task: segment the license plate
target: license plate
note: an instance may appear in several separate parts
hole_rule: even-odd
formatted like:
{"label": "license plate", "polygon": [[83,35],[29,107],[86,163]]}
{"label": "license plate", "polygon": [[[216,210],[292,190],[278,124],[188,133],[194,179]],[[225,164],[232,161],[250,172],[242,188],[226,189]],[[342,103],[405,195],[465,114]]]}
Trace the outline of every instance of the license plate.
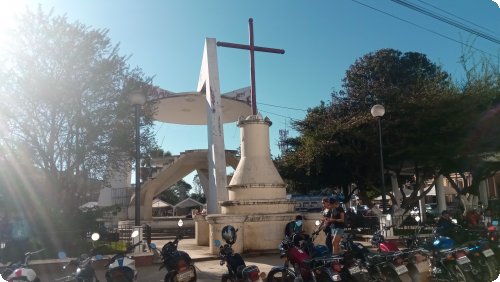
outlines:
{"label": "license plate", "polygon": [[488,249],[483,251],[482,252],[485,257],[493,256],[494,254],[494,253],[491,249]]}
{"label": "license plate", "polygon": [[408,270],[406,266],[405,265],[401,265],[397,267],[395,267],[396,274],[397,273],[399,275],[403,274],[407,272],[408,272]]}
{"label": "license plate", "polygon": [[359,273],[361,271],[359,267],[357,266],[353,267],[352,267],[348,269],[350,274],[353,275]]}
{"label": "license plate", "polygon": [[191,268],[190,270],[180,273],[176,275],[177,281],[181,282],[185,282],[190,280],[190,279],[195,277],[194,271]]}
{"label": "license plate", "polygon": [[471,262],[470,261],[468,257],[464,256],[460,257],[456,259],[457,263],[461,265],[467,263]]}

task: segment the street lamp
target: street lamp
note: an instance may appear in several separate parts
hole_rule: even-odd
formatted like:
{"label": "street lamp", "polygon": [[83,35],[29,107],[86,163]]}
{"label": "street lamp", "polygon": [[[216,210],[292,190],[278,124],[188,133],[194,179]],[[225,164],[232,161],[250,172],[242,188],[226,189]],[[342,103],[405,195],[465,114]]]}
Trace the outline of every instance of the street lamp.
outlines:
{"label": "street lamp", "polygon": [[135,143],[136,147],[135,158],[135,174],[136,178],[135,182],[135,226],[140,226],[140,187],[141,183],[140,174],[140,109],[142,105],[146,102],[146,98],[144,94],[139,90],[130,94],[129,99],[131,103],[135,108],[135,130],[136,128],[135,137]]}
{"label": "street lamp", "polygon": [[384,106],[380,105],[376,104],[378,105],[374,105],[371,109],[371,112],[372,116],[377,118],[378,122],[379,143],[380,153],[381,178],[382,182],[382,207],[383,213],[386,213],[386,196],[385,185],[384,172],[383,151],[382,140],[381,119],[384,114],[385,114],[385,110]]}

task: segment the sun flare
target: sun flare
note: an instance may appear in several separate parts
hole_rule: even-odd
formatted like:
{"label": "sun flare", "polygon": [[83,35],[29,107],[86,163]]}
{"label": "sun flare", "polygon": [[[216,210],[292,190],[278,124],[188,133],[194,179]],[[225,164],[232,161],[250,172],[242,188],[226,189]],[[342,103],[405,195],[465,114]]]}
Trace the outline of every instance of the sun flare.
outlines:
{"label": "sun flare", "polygon": [[15,27],[20,14],[26,9],[28,2],[27,0],[0,0],[0,46],[4,46],[8,44],[9,32]]}

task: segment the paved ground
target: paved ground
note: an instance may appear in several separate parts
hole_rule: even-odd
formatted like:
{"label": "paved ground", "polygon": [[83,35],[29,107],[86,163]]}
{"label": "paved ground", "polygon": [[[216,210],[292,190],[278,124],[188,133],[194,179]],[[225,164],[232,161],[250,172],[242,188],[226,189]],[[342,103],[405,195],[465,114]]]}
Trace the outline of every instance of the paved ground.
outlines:
{"label": "paved ground", "polygon": [[[195,262],[198,276],[198,281],[203,282],[208,282],[219,281],[223,273],[226,272],[226,266],[221,266],[218,257],[209,253],[209,247],[197,246],[194,239],[185,239],[180,241],[179,245],[179,249],[188,252]],[[279,256],[277,249],[275,253],[259,254],[253,254],[243,255],[247,265],[257,265],[262,272],[269,273],[272,267],[283,263]],[[154,282],[163,281],[166,271],[163,269],[159,270],[160,264],[153,264],[153,265],[142,267],[138,267],[138,281],[143,282]],[[37,271],[38,276],[42,282],[53,281],[57,278],[63,277],[69,274],[69,269],[65,271],[60,268],[61,261],[54,260],[53,263],[59,263],[58,267],[52,267],[51,270]],[[100,281],[104,282],[104,270],[97,268],[97,275]],[[160,248],[169,240],[153,241]],[[33,266],[41,262],[33,261]],[[42,263],[47,264],[47,260]]]}
{"label": "paved ground", "polygon": [[[226,267],[219,264],[219,260],[208,260],[206,261],[201,261],[195,262],[198,276],[198,281],[203,282],[209,282],[220,281],[222,274],[226,271]],[[163,269],[158,271],[159,265],[153,265],[151,266],[138,268],[138,281],[145,282],[151,282],[163,281],[166,271]],[[281,262],[278,255],[265,255],[261,256],[257,256],[244,259],[248,265],[253,264],[257,265],[261,271],[268,273],[272,266],[280,264]],[[41,282],[52,281],[58,277],[65,276],[62,272],[60,273],[43,273],[39,274]],[[97,273],[98,278],[103,282],[105,281],[104,276],[104,271],[100,269]]]}
{"label": "paved ground", "polygon": [[[203,282],[208,282],[219,281],[223,273],[226,272],[226,266],[221,266],[217,257],[208,253],[208,247],[197,246],[194,239],[186,239],[179,242],[179,250],[187,251],[194,260],[198,276],[198,281]],[[244,256],[247,265],[257,265],[261,271],[268,273],[271,268],[276,265],[280,265],[282,261],[279,257],[278,252],[270,254],[253,254]],[[151,282],[164,281],[165,269],[159,270],[160,264],[154,264],[146,267],[138,267],[138,281],[143,282]],[[69,270],[63,270],[58,267],[51,271],[37,272],[41,282],[53,281],[57,278],[62,277],[69,274]],[[97,275],[100,281],[104,282],[104,270],[97,268]],[[156,241],[155,243],[161,248],[167,241]],[[37,263],[35,260],[33,263]]]}

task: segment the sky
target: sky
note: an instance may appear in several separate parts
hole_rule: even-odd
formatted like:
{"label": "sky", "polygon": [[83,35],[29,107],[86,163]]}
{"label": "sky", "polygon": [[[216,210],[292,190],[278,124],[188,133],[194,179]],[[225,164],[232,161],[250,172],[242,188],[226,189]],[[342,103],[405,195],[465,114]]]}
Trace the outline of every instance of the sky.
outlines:
{"label": "sky", "polygon": [[[270,129],[270,148],[273,156],[279,155],[278,142],[280,129],[288,129],[291,137],[298,134],[290,127],[293,120],[304,119],[308,109],[319,105],[321,101],[329,101],[331,91],[342,89],[342,80],[347,69],[360,57],[383,48],[391,48],[406,52],[413,51],[426,54],[430,60],[440,65],[458,81],[463,80],[463,71],[459,59],[467,44],[500,62],[500,44],[482,38],[389,0],[324,0],[310,1],[288,0],[261,0],[247,1],[225,0],[106,0],[0,0],[0,46],[8,45],[4,32],[15,23],[16,15],[28,6],[33,9],[40,5],[46,12],[53,8],[54,14],[67,16],[70,22],[78,21],[93,28],[109,29],[108,35],[115,44],[119,43],[121,55],[130,55],[129,65],[141,67],[146,75],[154,76],[153,85],[175,92],[196,91],[205,38],[209,37],[228,42],[248,44],[248,18],[254,18],[255,45],[286,50],[284,55],[261,53],[255,54],[257,106],[260,113],[270,118],[273,123]],[[405,0],[478,31],[500,38],[500,8],[493,0]],[[155,127],[158,144],[165,150],[177,154],[186,150],[207,148],[207,126],[192,126],[157,123]],[[218,53],[221,93],[250,85],[249,51],[219,48]],[[224,126],[225,149],[237,149],[240,141],[239,129],[234,122]]]}

